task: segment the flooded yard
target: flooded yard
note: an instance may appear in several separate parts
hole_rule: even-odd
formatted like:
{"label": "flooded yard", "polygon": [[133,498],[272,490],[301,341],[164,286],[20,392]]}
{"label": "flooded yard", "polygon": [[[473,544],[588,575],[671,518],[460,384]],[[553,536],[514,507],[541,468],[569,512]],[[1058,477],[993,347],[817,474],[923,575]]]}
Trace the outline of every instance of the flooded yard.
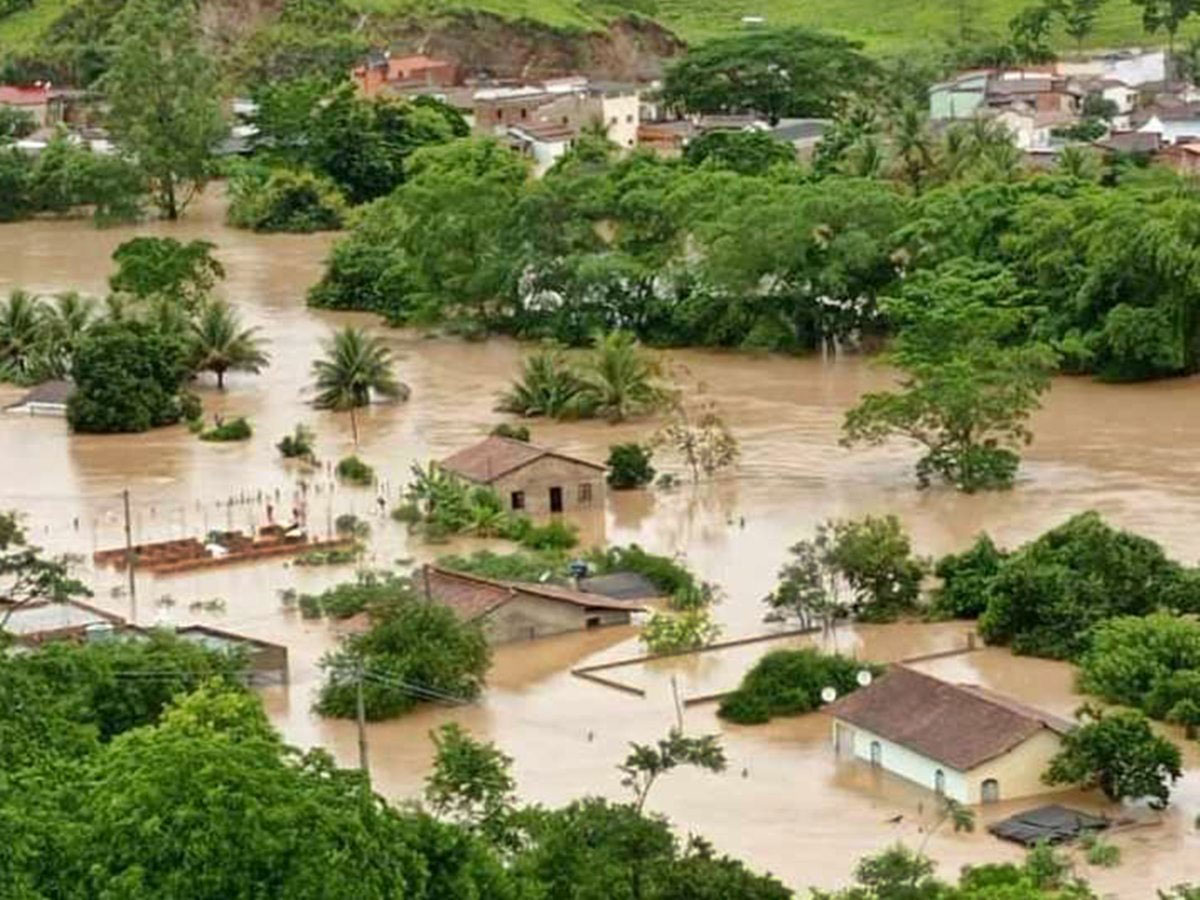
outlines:
{"label": "flooded yard", "polygon": [[[850,452],[837,445],[842,414],[862,391],[887,384],[888,373],[864,358],[800,359],[688,351],[667,354],[684,384],[716,400],[742,446],[743,461],[733,478],[668,492],[616,494],[602,519],[584,523],[586,535],[686,556],[689,565],[726,591],[715,613],[729,639],[761,632],[762,603],[790,546],[827,518],[897,513],[920,553],[934,555],[962,548],[982,529],[1006,544],[1024,540],[1087,508],[1154,539],[1189,563],[1200,557],[1200,384],[1194,379],[1118,387],[1060,378],[1033,424],[1036,438],[1014,491],[976,497],[913,488],[913,450],[900,445]],[[337,513],[354,512],[373,523],[368,563],[382,566],[472,547],[422,544],[377,510],[375,490],[338,486],[323,472],[299,488],[299,472],[281,461],[273,444],[301,420],[316,429],[320,458],[333,461],[353,450],[347,416],[313,411],[306,400],[309,366],[332,327],[349,320],[374,326],[374,317],[315,312],[304,307],[304,292],[319,276],[329,237],[261,236],[224,228],[219,203],[209,198],[182,223],[97,231],[84,222],[39,222],[0,226],[0,290],[104,292],[113,248],[137,232],[212,240],[229,275],[219,291],[270,339],[271,366],[260,376],[232,375],[222,395],[205,380],[199,389],[208,414],[246,415],[256,428],[252,441],[233,445],[203,444],[181,427],[128,436],[69,436],[63,420],[0,415],[0,507],[25,510],[32,535],[49,549],[84,554],[122,544],[121,490],[130,491],[135,541],[190,536],[208,529],[264,524],[267,502],[281,512],[304,502],[312,531],[324,535]],[[511,753],[524,799],[556,804],[585,793],[621,794],[616,766],[632,741],[653,741],[675,720],[671,677],[685,698],[729,689],[770,643],[620,668],[618,677],[646,690],[644,699],[578,679],[570,668],[640,654],[634,628],[613,628],[498,649],[483,700],[461,709],[428,708],[369,729],[372,772],[378,790],[398,800],[417,796],[430,760],[429,730],[452,718]],[[822,713],[751,728],[726,725],[715,717],[715,704],[698,704],[684,712],[689,732],[721,731],[731,765],[722,777],[682,771],[657,786],[649,807],[796,887],[844,884],[858,858],[898,839],[917,846],[929,821],[930,794],[858,764],[837,764],[829,747],[829,721]],[[349,566],[309,569],[276,560],[191,574],[139,578],[136,609],[118,572],[91,572],[98,604],[141,621],[202,621],[288,645],[291,683],[264,691],[268,711],[291,743],[325,745],[349,766],[357,760],[353,724],[317,719],[310,711],[319,657],[336,642],[336,629],[281,609],[279,589],[316,590],[353,576]],[[471,343],[379,328],[398,355],[398,375],[413,388],[409,403],[377,406],[361,417],[361,456],[378,470],[386,502],[393,504],[412,464],[448,454],[483,435],[502,417],[492,411],[496,393],[514,375],[522,350],[510,340]],[[1184,748],[1189,770],[1161,824],[1119,835],[1125,863],[1115,870],[1083,869],[1098,889],[1126,897],[1153,896],[1153,888],[1200,878],[1200,760],[1193,742]],[[920,663],[932,675],[982,684],[1067,716],[1078,704],[1068,666],[989,649]],[[837,649],[881,662],[962,647],[965,625],[940,624],[844,628],[836,633]],[[533,440],[602,461],[611,443],[646,438],[656,424],[536,423]],[[980,830],[971,835],[936,833],[925,848],[947,875],[966,862],[1017,858],[1019,851]],[[187,612],[190,600],[225,599],[224,613]],[[1005,803],[987,809],[980,824],[1029,804]],[[13,401],[21,391],[0,387],[0,405]],[[1070,803],[1097,809],[1095,798],[1070,797]]]}

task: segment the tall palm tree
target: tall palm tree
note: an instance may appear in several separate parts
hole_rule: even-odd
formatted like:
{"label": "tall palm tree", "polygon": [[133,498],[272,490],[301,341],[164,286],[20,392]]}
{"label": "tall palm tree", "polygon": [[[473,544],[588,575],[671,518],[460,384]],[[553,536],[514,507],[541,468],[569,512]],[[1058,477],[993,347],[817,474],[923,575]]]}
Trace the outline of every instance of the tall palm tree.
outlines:
{"label": "tall palm tree", "polygon": [[24,291],[17,289],[10,292],[8,300],[0,303],[0,369],[17,379],[28,377],[40,347],[40,342],[43,332],[40,312],[41,304],[35,296]]}
{"label": "tall palm tree", "polygon": [[316,408],[349,412],[354,443],[358,445],[358,431],[355,410],[369,404],[374,394],[391,399],[408,399],[409,388],[396,379],[392,371],[393,360],[391,352],[378,337],[368,335],[364,330],[347,327],[336,332],[323,344],[325,355],[312,363],[312,372],[318,393],[314,401]]}
{"label": "tall palm tree", "polygon": [[919,194],[926,178],[934,167],[933,152],[933,142],[924,113],[914,105],[907,103],[890,125],[893,150],[897,158],[897,168],[915,194]]}
{"label": "tall palm tree", "polygon": [[1101,175],[1101,164],[1097,153],[1089,148],[1077,145],[1071,145],[1061,149],[1056,162],[1055,169],[1058,174],[1077,180],[1094,182],[1099,180]]}
{"label": "tall palm tree", "polygon": [[578,399],[581,414],[601,416],[615,422],[622,421],[629,417],[651,412],[665,404],[670,394],[657,382],[661,372],[659,363],[645,354],[632,333],[625,331],[616,331],[606,334],[596,334],[595,348],[578,373],[580,384]]}
{"label": "tall palm tree", "polygon": [[224,390],[224,376],[227,371],[242,371],[257,374],[267,365],[269,357],[262,349],[263,341],[258,336],[258,328],[242,328],[237,312],[224,300],[210,300],[201,307],[198,317],[191,325],[190,340],[193,366],[196,371],[210,371],[216,374],[218,389]]}

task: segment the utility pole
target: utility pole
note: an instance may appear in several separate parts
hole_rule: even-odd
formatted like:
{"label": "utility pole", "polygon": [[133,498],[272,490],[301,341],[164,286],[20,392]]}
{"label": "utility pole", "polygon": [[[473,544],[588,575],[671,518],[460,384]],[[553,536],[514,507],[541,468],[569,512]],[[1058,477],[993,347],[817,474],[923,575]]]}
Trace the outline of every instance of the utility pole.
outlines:
{"label": "utility pole", "polygon": [[359,766],[367,781],[368,788],[370,780],[365,722],[365,707],[363,693],[363,681],[365,676],[362,658],[356,659],[355,670],[356,698],[356,715],[358,736],[359,758]]}
{"label": "utility pole", "polygon": [[128,577],[128,585],[130,600],[130,624],[136,624],[137,613],[136,598],[136,582],[132,538],[129,489],[125,488],[122,493],[123,500],[125,544],[126,548],[125,560]]}

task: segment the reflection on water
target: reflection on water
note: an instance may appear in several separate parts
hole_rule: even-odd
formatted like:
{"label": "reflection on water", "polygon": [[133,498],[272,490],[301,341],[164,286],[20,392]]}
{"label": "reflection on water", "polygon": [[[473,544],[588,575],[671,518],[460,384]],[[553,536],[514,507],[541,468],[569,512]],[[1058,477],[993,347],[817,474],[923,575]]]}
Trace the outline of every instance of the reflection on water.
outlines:
{"label": "reflection on water", "polygon": [[[1034,423],[1037,438],[1015,491],[973,496],[912,489],[913,450],[900,445],[850,452],[836,445],[842,414],[862,391],[886,385],[888,372],[862,359],[816,360],[687,351],[669,354],[719,404],[743,447],[738,477],[651,495],[637,492],[614,494],[606,517],[582,523],[587,540],[635,541],[656,552],[683,554],[700,574],[726,588],[717,616],[731,638],[761,630],[762,604],[789,547],[826,518],[895,513],[906,523],[921,554],[958,550],[985,528],[1004,544],[1026,539],[1088,507],[1163,543],[1182,560],[1199,559],[1200,392],[1194,379],[1122,387],[1061,378]],[[87,553],[122,542],[120,490],[131,490],[137,541],[262,523],[268,501],[280,512],[302,501],[314,532],[325,533],[338,513],[353,512],[372,522],[371,566],[485,547],[469,540],[433,547],[416,542],[377,508],[375,490],[338,486],[322,472],[308,477],[278,458],[273,443],[301,420],[316,428],[320,457],[331,462],[353,450],[347,417],[313,411],[305,401],[309,368],[323,338],[342,322],[374,325],[372,317],[310,311],[303,304],[304,291],[318,277],[329,237],[252,235],[223,228],[220,205],[209,198],[185,222],[97,231],[85,222],[42,222],[0,226],[0,293],[18,285],[37,292],[103,292],[113,248],[136,232],[213,240],[229,275],[221,290],[271,341],[272,366],[260,377],[232,374],[225,394],[201,382],[207,412],[250,417],[256,438],[238,445],[203,444],[179,427],[140,436],[68,436],[61,420],[0,416],[0,506],[27,510],[32,533],[50,549]],[[513,754],[523,796],[556,804],[587,791],[620,794],[616,765],[632,741],[656,739],[674,719],[671,675],[685,697],[728,689],[770,643],[621,669],[620,676],[647,689],[644,700],[571,677],[571,667],[640,653],[634,630],[621,627],[498,649],[483,702],[464,709],[431,708],[369,729],[376,787],[393,798],[416,796],[430,760],[429,729],[455,719]],[[685,711],[689,730],[722,732],[732,764],[724,777],[681,771],[658,786],[650,804],[673,820],[800,887],[845,882],[857,858],[899,839],[918,844],[928,817],[929,794],[860,766],[836,763],[828,747],[829,724],[821,714],[750,728],[724,725],[710,703]],[[276,561],[138,581],[138,619],[202,620],[289,645],[292,684],[263,692],[268,711],[293,743],[326,745],[348,765],[356,759],[353,727],[309,713],[321,655],[336,642],[335,629],[281,610],[277,590],[315,591],[351,576],[348,567],[307,569]],[[512,377],[522,351],[509,340],[468,343],[382,329],[414,394],[409,404],[375,407],[362,416],[360,454],[379,471],[388,504],[395,503],[411,464],[448,453],[484,435],[501,418],[492,411],[496,392]],[[1126,861],[1118,870],[1085,872],[1100,888],[1131,897],[1152,896],[1152,887],[1200,877],[1200,839],[1190,823],[1200,809],[1200,776],[1189,774],[1162,825],[1121,836]],[[982,683],[1062,714],[1077,705],[1069,667],[990,650],[922,664],[943,677]],[[962,645],[962,625],[908,625],[839,630],[838,650],[888,661]],[[655,424],[533,423],[534,440],[602,461],[613,443],[647,440]],[[967,861],[1016,859],[1017,851],[981,831],[971,835],[937,834],[927,846],[947,876]],[[128,614],[120,573],[96,572],[97,603]],[[225,597],[223,614],[186,612],[190,600]],[[1021,806],[1002,803],[984,813],[984,822]],[[168,611],[154,601],[167,592],[178,602]],[[1193,773],[1198,765],[1195,744],[1185,749]],[[0,404],[20,393],[0,387]]]}

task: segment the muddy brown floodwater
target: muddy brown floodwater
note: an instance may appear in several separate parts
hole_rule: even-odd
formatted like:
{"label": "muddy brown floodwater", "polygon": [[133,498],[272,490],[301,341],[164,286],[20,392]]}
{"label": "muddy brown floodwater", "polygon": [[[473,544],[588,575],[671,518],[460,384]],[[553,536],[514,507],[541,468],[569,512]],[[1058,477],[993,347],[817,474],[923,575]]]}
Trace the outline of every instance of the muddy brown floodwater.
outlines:
{"label": "muddy brown floodwater", "polygon": [[[1200,391],[1196,379],[1124,387],[1060,378],[1034,422],[1036,437],[1014,491],[969,497],[942,490],[917,493],[912,484],[913,449],[901,445],[851,452],[836,445],[842,413],[862,391],[887,384],[888,374],[862,358],[800,359],[695,351],[668,354],[687,384],[701,385],[720,406],[742,444],[744,460],[735,476],[700,488],[613,497],[603,521],[584,523],[587,534],[685,556],[692,566],[727,591],[717,613],[728,638],[761,631],[761,603],[789,546],[826,518],[896,513],[924,555],[961,549],[982,529],[1005,543],[1020,542],[1086,508],[1161,542],[1181,560],[1200,558]],[[283,514],[296,502],[298,473],[279,460],[272,444],[300,420],[316,428],[321,458],[335,460],[352,449],[347,419],[307,406],[308,365],[333,327],[349,321],[377,328],[397,353],[399,373],[414,389],[408,404],[375,407],[363,417],[360,454],[378,470],[390,503],[413,463],[447,453],[481,435],[500,418],[492,410],[495,394],[513,374],[522,351],[512,342],[465,343],[382,329],[372,317],[315,312],[303,303],[332,239],[327,236],[261,236],[221,225],[222,204],[210,196],[181,223],[97,231],[85,222],[37,222],[0,226],[0,294],[15,286],[38,292],[104,292],[113,248],[136,233],[212,240],[229,274],[220,291],[271,340],[272,366],[261,376],[232,375],[223,395],[205,381],[199,389],[208,411],[250,417],[255,438],[237,446],[203,444],[181,427],[134,436],[70,436],[62,420],[0,415],[0,507],[24,509],[33,535],[47,548],[84,554],[121,543],[120,490],[131,491],[135,539],[146,540],[262,523],[268,500]],[[673,722],[672,675],[684,697],[728,689],[768,644],[623,669],[620,677],[647,689],[644,700],[574,678],[570,667],[638,653],[635,630],[623,627],[499,649],[482,702],[456,711],[433,707],[369,729],[372,771],[378,790],[392,798],[414,798],[429,767],[429,729],[452,718],[509,751],[525,799],[556,804],[587,792],[620,796],[616,766],[631,740],[653,740]],[[919,844],[930,798],[919,790],[856,765],[836,765],[828,745],[829,722],[819,714],[747,729],[721,723],[709,704],[685,711],[689,731],[722,733],[731,763],[723,777],[680,771],[657,787],[649,806],[798,888],[846,883],[858,858],[898,840]],[[203,621],[285,643],[291,654],[291,683],[263,692],[271,717],[294,744],[325,744],[348,766],[356,761],[353,727],[309,712],[320,655],[337,640],[329,625],[301,620],[280,607],[277,590],[315,590],[352,576],[348,568],[301,569],[276,561],[204,573],[139,580],[136,610],[112,572],[90,572],[99,603],[142,621]],[[1194,743],[1185,749],[1189,771],[1162,822],[1117,836],[1126,861],[1116,870],[1082,869],[1098,888],[1122,897],[1151,897],[1154,887],[1200,878],[1200,836],[1192,823],[1200,809],[1200,762]],[[990,649],[922,664],[927,671],[996,688],[1055,712],[1069,714],[1077,703],[1068,666]],[[446,552],[409,541],[402,527],[377,514],[374,490],[339,488],[321,474],[306,494],[311,527],[322,534],[337,513],[353,511],[374,523],[370,561],[379,565]],[[882,662],[957,647],[965,642],[964,625],[865,626],[838,633],[839,649]],[[603,460],[610,443],[646,437],[655,424],[535,423],[534,440]],[[980,831],[971,835],[935,834],[925,847],[949,876],[965,862],[1014,859],[1018,852]],[[189,613],[189,601],[224,597],[223,613]],[[1023,805],[1007,803],[985,810],[984,822]],[[0,386],[0,404],[20,393]],[[1094,797],[1067,798],[1094,809]]]}

